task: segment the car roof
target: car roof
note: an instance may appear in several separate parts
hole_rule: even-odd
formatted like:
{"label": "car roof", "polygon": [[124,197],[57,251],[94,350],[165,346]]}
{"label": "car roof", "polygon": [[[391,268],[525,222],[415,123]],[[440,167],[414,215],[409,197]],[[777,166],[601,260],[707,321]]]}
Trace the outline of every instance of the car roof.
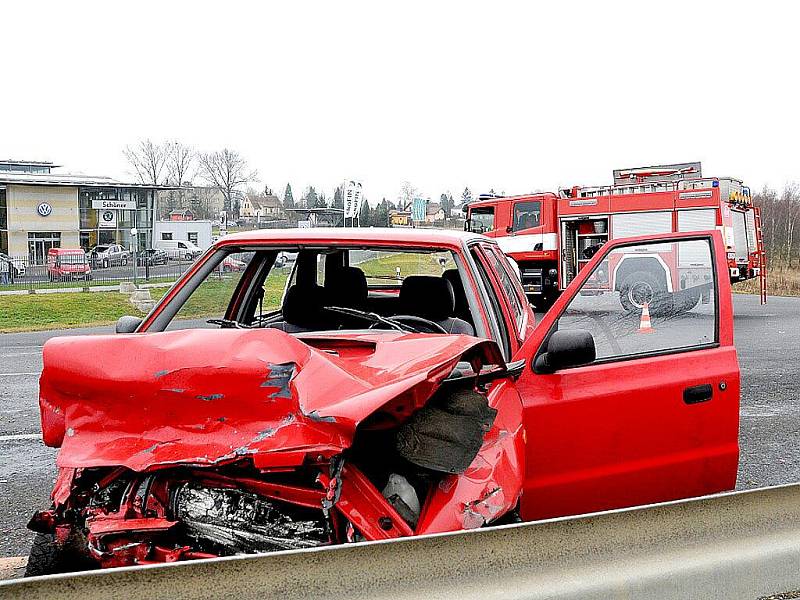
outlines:
{"label": "car roof", "polygon": [[262,229],[227,235],[216,242],[214,246],[221,246],[240,243],[251,244],[263,243],[272,244],[284,243],[291,244],[330,244],[401,245],[438,246],[461,246],[472,240],[486,240],[490,239],[475,233],[455,230],[411,228],[321,228]]}

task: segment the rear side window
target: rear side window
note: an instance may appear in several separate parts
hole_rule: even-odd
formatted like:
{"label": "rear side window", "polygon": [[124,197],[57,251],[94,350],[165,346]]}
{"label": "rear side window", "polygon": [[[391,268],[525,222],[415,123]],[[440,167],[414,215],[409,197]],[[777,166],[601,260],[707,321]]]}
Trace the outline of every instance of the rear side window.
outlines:
{"label": "rear side window", "polygon": [[495,217],[495,211],[494,207],[479,207],[470,210],[469,231],[480,234],[486,233],[495,229],[494,223]]}

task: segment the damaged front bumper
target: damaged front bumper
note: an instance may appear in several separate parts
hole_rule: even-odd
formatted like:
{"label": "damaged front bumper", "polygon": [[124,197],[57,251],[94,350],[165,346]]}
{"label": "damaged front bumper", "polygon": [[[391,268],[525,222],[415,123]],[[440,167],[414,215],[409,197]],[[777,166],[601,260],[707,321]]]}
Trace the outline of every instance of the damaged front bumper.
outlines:
{"label": "damaged front bumper", "polygon": [[[479,375],[448,380],[459,360],[471,364],[474,373],[502,361],[494,344],[465,336],[377,335],[355,339],[298,339],[278,331],[196,330],[158,334],[70,340],[46,345],[40,399],[44,437],[47,444],[61,446],[52,510],[38,512],[29,526],[38,532],[85,538],[85,553],[102,568],[376,540],[479,527],[515,509],[521,492],[524,469],[524,442],[521,401],[510,379],[501,374],[478,384]],[[88,354],[108,356],[103,371],[88,365]],[[126,356],[132,352],[140,358],[132,365]]]}

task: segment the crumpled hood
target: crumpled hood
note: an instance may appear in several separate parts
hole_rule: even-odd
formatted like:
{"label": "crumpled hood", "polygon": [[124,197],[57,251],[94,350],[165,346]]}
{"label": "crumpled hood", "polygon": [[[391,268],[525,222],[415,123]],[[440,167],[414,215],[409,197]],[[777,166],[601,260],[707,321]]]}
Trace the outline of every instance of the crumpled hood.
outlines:
{"label": "crumpled hood", "polygon": [[323,339],[309,339],[309,344],[278,330],[196,329],[161,333],[53,338],[43,350],[44,367],[40,381],[40,404],[44,442],[49,446],[61,446],[57,465],[68,468],[121,465],[139,471],[156,466],[175,464],[213,465],[231,461],[250,454],[258,467],[300,464],[308,451],[329,455],[349,446],[357,424],[391,399],[409,390],[426,399],[466,351],[479,346],[495,358],[498,352],[492,343],[468,336],[380,333],[349,340],[343,335],[333,336],[330,345]]}

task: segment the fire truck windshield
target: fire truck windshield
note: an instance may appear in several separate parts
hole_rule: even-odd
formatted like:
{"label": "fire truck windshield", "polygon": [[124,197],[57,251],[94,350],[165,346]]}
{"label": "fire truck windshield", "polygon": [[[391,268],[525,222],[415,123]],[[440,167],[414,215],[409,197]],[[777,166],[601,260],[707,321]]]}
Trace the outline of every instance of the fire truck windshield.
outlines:
{"label": "fire truck windshield", "polygon": [[477,207],[469,211],[469,231],[481,234],[494,230],[494,218],[495,212],[494,207]]}

